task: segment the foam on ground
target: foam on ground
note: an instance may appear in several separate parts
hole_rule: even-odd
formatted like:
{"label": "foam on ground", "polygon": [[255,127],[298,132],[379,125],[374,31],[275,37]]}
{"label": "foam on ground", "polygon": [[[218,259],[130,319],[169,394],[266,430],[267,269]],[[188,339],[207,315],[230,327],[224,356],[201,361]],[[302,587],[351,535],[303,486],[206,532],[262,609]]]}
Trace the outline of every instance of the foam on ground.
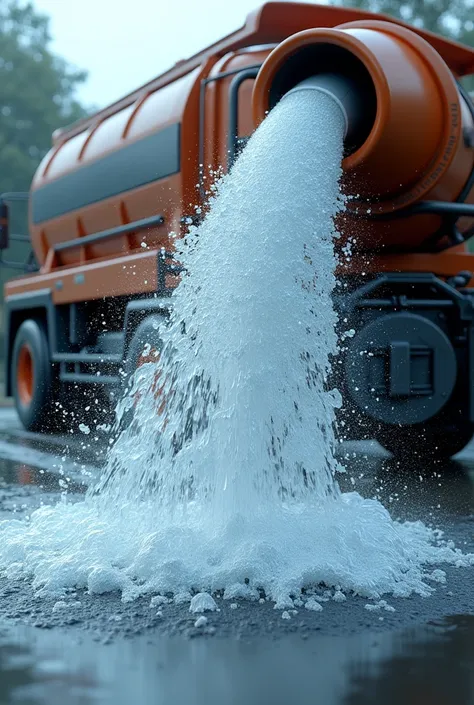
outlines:
{"label": "foam on ground", "polygon": [[[474,558],[443,542],[440,533],[417,523],[396,523],[380,503],[353,493],[341,494],[335,478],[333,422],[340,395],[326,386],[331,356],[337,348],[332,292],[335,284],[334,215],[341,206],[338,184],[341,171],[343,120],[338,107],[326,96],[309,91],[286,97],[266,119],[220,187],[207,218],[199,229],[192,228],[178,255],[188,270],[173,300],[174,314],[164,336],[159,379],[154,364],[144,364],[134,377],[132,393],[119,405],[119,419],[132,412],[133,420],[116,441],[100,485],[88,493],[84,502],[69,504],[66,497],[54,508],[42,507],[27,521],[0,522],[0,569],[6,576],[30,578],[36,590],[61,595],[69,588],[87,588],[95,594],[119,589],[126,601],[144,593],[173,595],[175,602],[190,603],[197,593],[221,594],[229,600],[270,598],[282,609],[305,604],[310,610],[331,597],[340,602],[351,591],[367,597],[429,595],[442,577],[439,564],[473,565]],[[327,596],[318,594],[320,584],[336,589]],[[164,411],[156,392],[160,387],[167,401]]]}
{"label": "foam on ground", "polygon": [[95,593],[120,590],[127,601],[141,594],[175,594],[178,602],[190,602],[193,592],[222,592],[229,601],[238,598],[259,599],[261,590],[281,607],[291,606],[290,596],[297,597],[322,583],[369,597],[385,595],[407,596],[413,593],[429,595],[433,590],[432,566],[444,563],[466,567],[474,563],[472,555],[465,555],[448,543],[443,543],[439,534],[420,523],[394,523],[379,501],[362,499],[357,493],[348,493],[313,506],[298,504],[263,509],[252,517],[237,515],[217,524],[204,507],[192,506],[180,517],[163,521],[152,502],[138,507],[128,506],[104,518],[92,502],[38,509],[33,515],[29,524],[21,521],[4,521],[1,530],[0,564],[9,577],[33,577],[35,589],[61,594],[65,588],[84,587]]}

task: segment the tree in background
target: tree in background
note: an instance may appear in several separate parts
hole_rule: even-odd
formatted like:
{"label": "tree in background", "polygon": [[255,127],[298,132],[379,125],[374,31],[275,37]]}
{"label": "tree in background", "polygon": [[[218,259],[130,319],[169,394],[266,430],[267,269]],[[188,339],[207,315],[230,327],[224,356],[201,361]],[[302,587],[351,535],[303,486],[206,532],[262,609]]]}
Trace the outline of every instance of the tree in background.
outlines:
{"label": "tree in background", "polygon": [[86,79],[87,74],[71,67],[62,59],[54,55],[50,49],[49,18],[36,12],[31,3],[25,5],[16,0],[0,0],[0,192],[28,190],[33,175],[41,159],[51,146],[51,134],[57,128],[84,116],[87,112],[74,97],[76,87]]}
{"label": "tree in background", "polygon": [[[51,145],[51,135],[54,130],[84,116],[87,112],[74,97],[76,87],[86,80],[86,73],[73,68],[50,51],[49,18],[36,12],[31,3],[25,4],[15,0],[0,0],[0,193],[12,191],[28,191],[34,172]],[[12,208],[10,222],[12,232],[27,234],[27,204],[17,204]],[[6,260],[25,261],[30,251],[30,246],[14,241],[5,254]],[[0,301],[3,300],[3,282],[19,272],[0,266]],[[2,330],[2,308],[0,304],[0,357],[3,357]],[[3,375],[3,365],[0,365],[0,380]]]}
{"label": "tree in background", "polygon": [[[330,0],[331,4],[335,4],[388,14],[420,28],[423,28],[458,41],[470,46],[474,46],[474,0],[408,0],[404,1],[396,0]],[[474,90],[474,80],[469,80],[469,88]]]}

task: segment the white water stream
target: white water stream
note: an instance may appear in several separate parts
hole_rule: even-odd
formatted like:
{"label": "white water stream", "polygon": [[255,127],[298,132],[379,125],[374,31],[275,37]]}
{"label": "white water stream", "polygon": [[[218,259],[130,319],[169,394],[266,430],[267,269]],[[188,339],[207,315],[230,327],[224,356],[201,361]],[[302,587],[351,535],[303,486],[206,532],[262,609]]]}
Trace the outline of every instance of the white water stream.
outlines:
{"label": "white water stream", "polygon": [[224,596],[271,597],[280,608],[292,605],[292,598],[306,600],[319,584],[376,598],[384,593],[429,595],[440,572],[431,573],[435,564],[473,565],[474,555],[464,555],[421,523],[396,523],[377,500],[366,500],[356,493],[341,494],[335,476],[333,423],[339,392],[325,388],[331,356],[337,349],[332,292],[335,284],[334,215],[342,206],[338,184],[341,172],[343,120],[339,107],[323,94],[307,91],[285,97],[265,120],[219,188],[204,223],[180,244],[179,258],[188,270],[174,297],[172,322],[163,332],[164,344],[157,381],[155,364],[144,364],[135,376],[133,393],[120,404],[119,414],[133,408],[134,420],[115,443],[98,492],[90,492],[84,502],[40,508],[27,521],[5,521],[0,524],[0,568],[6,575],[32,577],[36,589],[59,592],[70,587],[87,587],[94,592],[121,589],[125,600],[142,593],[170,593],[183,601],[200,591],[224,591]]}

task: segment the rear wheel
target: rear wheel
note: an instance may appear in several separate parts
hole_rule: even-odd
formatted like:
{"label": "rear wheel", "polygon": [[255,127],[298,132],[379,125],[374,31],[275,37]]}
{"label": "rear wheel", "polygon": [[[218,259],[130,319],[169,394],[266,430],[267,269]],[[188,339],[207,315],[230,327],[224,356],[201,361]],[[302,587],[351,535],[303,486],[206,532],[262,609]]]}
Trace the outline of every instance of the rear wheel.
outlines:
{"label": "rear wheel", "polygon": [[46,327],[41,319],[28,319],[21,324],[16,334],[12,353],[11,376],[11,386],[17,412],[24,427],[30,431],[48,433],[76,433],[81,422],[91,427],[105,419],[106,402],[102,388],[82,385],[65,385],[60,382],[58,366],[51,362]]}
{"label": "rear wheel", "polygon": [[429,423],[403,427],[391,426],[384,426],[378,429],[376,436],[377,441],[397,458],[415,460],[443,460],[459,453],[472,439],[474,432],[474,424],[467,422],[458,422],[444,425]]}
{"label": "rear wheel", "polygon": [[128,386],[134,374],[139,367],[147,362],[158,362],[163,345],[160,332],[165,324],[165,320],[164,316],[154,315],[146,318],[138,325],[129,344],[126,357],[124,363],[124,385]]}
{"label": "rear wheel", "polygon": [[58,384],[54,369],[50,360],[46,331],[43,323],[35,319],[30,319],[23,322],[19,328],[16,335],[13,348],[11,371],[11,385],[16,408],[21,422],[26,429],[32,431],[43,431],[51,429],[58,414],[58,410],[56,404]]}
{"label": "rear wheel", "polygon": [[[123,398],[131,388],[135,372],[143,365],[148,362],[158,363],[163,344],[160,333],[166,322],[166,317],[158,315],[150,315],[137,326],[130,341],[123,364],[123,379],[120,392]],[[140,398],[140,391],[134,393],[134,403],[130,407],[127,402],[124,409],[120,403],[116,409],[118,425],[120,429],[128,426],[133,419],[134,409]],[[157,368],[156,379],[159,373]]]}

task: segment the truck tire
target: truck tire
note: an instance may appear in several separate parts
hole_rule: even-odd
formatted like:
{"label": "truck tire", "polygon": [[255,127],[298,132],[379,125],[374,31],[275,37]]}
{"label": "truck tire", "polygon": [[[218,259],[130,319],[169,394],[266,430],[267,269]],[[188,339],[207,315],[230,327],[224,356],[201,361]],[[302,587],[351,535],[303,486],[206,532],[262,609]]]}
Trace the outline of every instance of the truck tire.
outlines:
{"label": "truck tire", "polygon": [[474,424],[467,422],[458,422],[444,425],[429,423],[404,427],[388,426],[381,426],[376,433],[376,439],[382,446],[396,457],[402,460],[435,461],[440,461],[448,459],[463,450],[473,437],[474,433]]}
{"label": "truck tire", "polygon": [[137,327],[129,344],[124,362],[124,388],[128,386],[133,375],[140,365],[150,361],[158,361],[161,350],[163,345],[160,333],[166,322],[165,316],[155,315],[149,315]]}
{"label": "truck tire", "polygon": [[[130,388],[133,376],[137,369],[146,361],[158,361],[160,352],[162,348],[162,342],[160,334],[162,327],[166,322],[166,317],[155,314],[147,317],[136,328],[129,343],[123,363],[123,375],[120,392],[121,397],[125,396]],[[118,432],[129,426],[132,422],[134,413],[133,408],[129,408],[125,413],[122,410],[116,418]],[[135,396],[134,407],[138,400],[139,392]],[[118,411],[120,404],[115,410]]]}
{"label": "truck tire", "polygon": [[44,324],[36,319],[28,319],[21,324],[16,334],[13,347],[11,370],[11,386],[17,412],[24,427],[30,431],[48,431],[54,425],[53,421],[58,414],[55,404],[58,381],[50,358],[46,330]]}

